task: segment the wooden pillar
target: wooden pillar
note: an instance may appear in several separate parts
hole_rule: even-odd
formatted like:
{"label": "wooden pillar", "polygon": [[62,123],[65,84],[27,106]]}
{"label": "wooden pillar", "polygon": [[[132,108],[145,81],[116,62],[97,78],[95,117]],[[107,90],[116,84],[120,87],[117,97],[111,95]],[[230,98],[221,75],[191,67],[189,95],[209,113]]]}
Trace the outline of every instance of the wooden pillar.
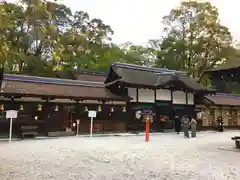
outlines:
{"label": "wooden pillar", "polygon": [[154,89],[154,101],[155,103],[157,98],[156,97],[156,89]]}
{"label": "wooden pillar", "polygon": [[188,104],[188,92],[185,92],[186,96],[186,104]]}
{"label": "wooden pillar", "polygon": [[[80,116],[79,114],[80,108],[79,109],[80,103],[79,105],[79,100],[76,100],[75,109],[75,117],[76,119],[80,119],[79,115]],[[71,122],[69,118],[69,120],[68,127],[71,128]]]}
{"label": "wooden pillar", "polygon": [[[70,123],[70,127],[72,127],[73,123],[72,114],[72,109],[70,108],[68,108],[68,118]],[[76,124],[75,123],[75,125],[76,125]]]}
{"label": "wooden pillar", "polygon": [[221,117],[223,117],[223,110],[221,105],[220,110]]}
{"label": "wooden pillar", "polygon": [[137,87],[136,90],[136,102],[139,102],[139,92]]}
{"label": "wooden pillar", "polygon": [[240,108],[238,108],[237,111],[237,125],[239,128],[240,124]]}

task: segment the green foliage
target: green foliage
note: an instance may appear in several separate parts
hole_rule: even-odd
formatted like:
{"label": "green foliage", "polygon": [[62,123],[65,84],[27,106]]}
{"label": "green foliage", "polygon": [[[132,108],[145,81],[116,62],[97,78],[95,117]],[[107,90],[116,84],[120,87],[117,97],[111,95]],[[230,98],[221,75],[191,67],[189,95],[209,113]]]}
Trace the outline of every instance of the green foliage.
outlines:
{"label": "green foliage", "polygon": [[0,26],[0,63],[5,66],[5,71],[9,72],[29,74],[33,75],[52,76],[59,72],[68,72],[80,68],[107,69],[113,60],[124,59],[124,51],[117,46],[111,43],[111,35],[114,33],[111,27],[105,24],[99,19],[90,19],[88,13],[80,11],[76,12],[73,14],[69,8],[63,5],[41,0],[30,1],[22,0],[21,3],[16,4],[5,2],[1,2],[0,6],[2,12],[0,18],[1,21]]}
{"label": "green foliage", "polygon": [[128,42],[122,45],[122,49],[123,49],[125,54],[124,59],[121,60],[126,63],[141,65],[144,66],[153,66],[155,62],[156,58],[156,52],[157,52],[153,47],[153,46],[149,44],[149,47],[140,46],[134,45],[133,44]]}
{"label": "green foliage", "polygon": [[182,70],[186,71],[200,82],[205,82],[204,71],[221,66],[228,67],[238,64],[235,59],[239,59],[239,50],[235,50],[232,46],[232,39],[228,28],[220,24],[218,17],[218,10],[208,2],[186,1],[181,3],[180,7],[172,9],[170,13],[162,19],[165,26],[163,38],[155,40],[150,40],[146,47],[135,45],[131,43],[127,43],[120,45],[113,44],[111,39],[113,32],[110,26],[105,24],[101,19],[91,19],[87,12],[79,11],[73,13],[70,8],[64,5],[44,0],[22,0],[17,4],[1,1],[0,6],[0,64],[5,67],[5,71],[13,73],[47,76],[57,76],[59,72],[67,74],[72,71],[82,68],[86,68],[106,71],[114,61],[118,61],[148,66],[165,67],[172,69]]}
{"label": "green foliage", "polygon": [[156,66],[165,67],[172,69],[179,69],[187,71],[190,75],[200,81],[202,81],[204,76],[204,71],[210,69],[217,67],[219,64],[226,63],[230,60],[235,49],[231,46],[232,42],[232,38],[228,28],[220,24],[218,17],[218,10],[208,2],[184,1],[179,7],[171,10],[170,14],[164,17],[163,21],[165,25],[165,35],[161,43],[161,49],[158,54],[158,58],[156,62]]}
{"label": "green foliage", "polygon": [[232,58],[225,62],[219,65],[216,69],[225,69],[236,68],[240,68],[240,50],[238,49],[236,49],[233,53]]}

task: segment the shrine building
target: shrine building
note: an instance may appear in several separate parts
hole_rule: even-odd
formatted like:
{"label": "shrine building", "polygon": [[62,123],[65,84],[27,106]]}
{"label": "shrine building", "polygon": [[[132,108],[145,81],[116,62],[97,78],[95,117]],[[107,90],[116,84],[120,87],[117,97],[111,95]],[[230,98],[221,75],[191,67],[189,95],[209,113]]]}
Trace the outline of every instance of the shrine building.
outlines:
{"label": "shrine building", "polygon": [[72,79],[40,77],[23,75],[8,74],[2,73],[1,82],[1,90],[0,109],[1,113],[0,120],[0,134],[4,135],[8,134],[9,128],[9,121],[5,117],[5,111],[14,109],[18,111],[18,118],[13,120],[13,135],[20,136],[22,131],[23,126],[36,127],[38,135],[50,136],[65,135],[74,135],[76,132],[76,120],[79,120],[79,133],[84,134],[89,133],[90,127],[90,121],[88,114],[88,110],[96,110],[97,114],[93,124],[93,133],[139,132],[144,130],[144,125],[137,113],[144,109],[150,109],[156,114],[150,130],[163,132],[174,129],[174,117],[183,115],[194,116],[202,110],[204,96],[207,97],[214,93],[214,90],[206,88],[189,77],[184,72],[171,70],[163,68],[153,68],[121,63],[114,63],[109,69],[109,73],[104,73],[87,70],[81,70],[72,75]]}
{"label": "shrine building", "polygon": [[234,61],[235,62],[233,67],[225,67],[206,71],[205,73],[210,79],[212,83],[214,89],[217,89],[220,93],[205,96],[202,108],[203,114],[203,127],[213,128],[214,122],[220,115],[222,117],[224,122],[224,126],[228,128],[240,128],[240,63],[239,59]]}

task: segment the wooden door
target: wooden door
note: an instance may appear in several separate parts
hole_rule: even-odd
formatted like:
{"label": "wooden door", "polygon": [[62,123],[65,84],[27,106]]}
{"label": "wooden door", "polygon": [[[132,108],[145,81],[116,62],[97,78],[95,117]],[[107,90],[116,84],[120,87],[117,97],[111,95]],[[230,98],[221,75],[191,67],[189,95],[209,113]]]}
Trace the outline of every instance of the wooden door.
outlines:
{"label": "wooden door", "polygon": [[236,127],[237,125],[237,111],[235,110],[230,110],[229,113],[229,120],[228,125],[232,127]]}
{"label": "wooden door", "polygon": [[225,109],[222,110],[222,116],[224,124],[224,126],[227,126],[225,127],[229,126],[229,123],[231,123],[230,110],[225,108]]}
{"label": "wooden door", "polygon": [[238,109],[237,112],[237,126],[240,126],[240,109]]}
{"label": "wooden door", "polygon": [[208,113],[208,117],[207,115],[209,127],[214,127],[215,125],[216,118],[215,115],[215,109],[210,109]]}

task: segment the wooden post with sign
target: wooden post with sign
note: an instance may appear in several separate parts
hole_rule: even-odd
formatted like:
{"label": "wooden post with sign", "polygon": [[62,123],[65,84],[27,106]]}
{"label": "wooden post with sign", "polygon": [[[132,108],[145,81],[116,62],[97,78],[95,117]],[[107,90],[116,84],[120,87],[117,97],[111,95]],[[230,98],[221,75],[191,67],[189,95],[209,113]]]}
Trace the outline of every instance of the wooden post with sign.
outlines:
{"label": "wooden post with sign", "polygon": [[78,119],[76,120],[77,124],[77,134],[76,132],[77,136],[79,133],[79,128],[80,120]]}
{"label": "wooden post with sign", "polygon": [[12,136],[12,124],[13,118],[17,118],[18,114],[18,111],[14,110],[9,110],[7,111],[6,112],[6,118],[9,119],[10,119],[9,134],[9,142],[11,142]]}
{"label": "wooden post with sign", "polygon": [[92,118],[91,119],[90,130],[90,137],[92,137],[93,123],[93,118],[96,118],[97,111],[91,110],[89,111],[88,112],[88,117]]}

